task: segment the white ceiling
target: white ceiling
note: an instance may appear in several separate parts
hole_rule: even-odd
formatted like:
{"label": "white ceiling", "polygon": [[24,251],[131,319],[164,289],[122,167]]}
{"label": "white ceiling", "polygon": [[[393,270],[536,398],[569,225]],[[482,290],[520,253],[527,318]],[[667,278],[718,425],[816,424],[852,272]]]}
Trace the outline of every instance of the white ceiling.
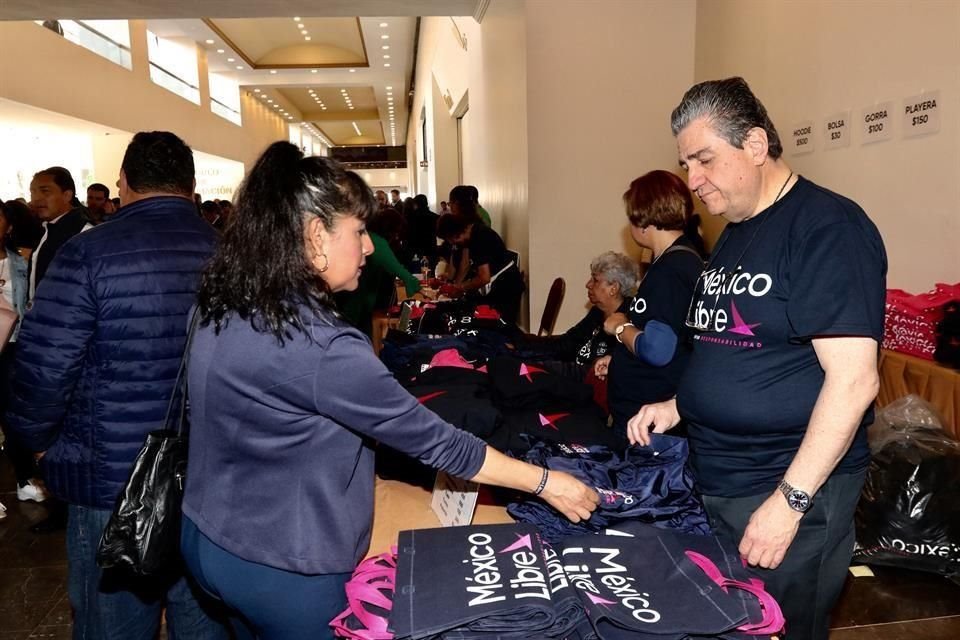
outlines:
{"label": "white ceiling", "polygon": [[166,0],[149,2],[141,0],[19,0],[1,0],[0,5],[0,20],[179,18],[204,17],[213,18],[319,16],[331,17],[368,16],[474,16],[481,18],[490,0]]}

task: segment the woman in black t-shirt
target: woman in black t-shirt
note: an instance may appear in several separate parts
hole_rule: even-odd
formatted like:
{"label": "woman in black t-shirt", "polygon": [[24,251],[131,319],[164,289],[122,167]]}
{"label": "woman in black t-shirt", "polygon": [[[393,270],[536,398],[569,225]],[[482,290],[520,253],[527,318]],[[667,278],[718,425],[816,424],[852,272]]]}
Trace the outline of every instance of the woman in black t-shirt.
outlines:
{"label": "woman in black t-shirt", "polygon": [[694,208],[690,191],[679,177],[667,171],[657,170],[635,179],[623,196],[632,236],[637,244],[652,251],[653,260],[626,312],[613,314],[604,322],[604,330],[616,339],[611,356],[599,359],[594,371],[600,377],[609,375],[608,398],[614,426],[626,439],[626,422],[645,404],[673,397],[690,353],[685,324],[686,313],[695,285],[703,266],[702,259],[682,232]]}
{"label": "woman in black t-shirt", "polygon": [[448,214],[441,217],[437,226],[437,236],[453,245],[466,247],[469,252],[469,257],[475,271],[475,275],[457,284],[466,293],[475,292],[486,303],[498,310],[505,322],[516,323],[519,312],[521,295],[525,289],[520,272],[513,255],[508,252],[502,239],[493,229],[475,221],[475,217],[470,218],[455,214]]}

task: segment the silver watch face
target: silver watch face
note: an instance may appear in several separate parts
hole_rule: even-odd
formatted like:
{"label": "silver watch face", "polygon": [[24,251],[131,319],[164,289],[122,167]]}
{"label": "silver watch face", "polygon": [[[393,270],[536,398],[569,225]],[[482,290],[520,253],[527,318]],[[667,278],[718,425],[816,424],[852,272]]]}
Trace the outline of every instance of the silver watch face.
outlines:
{"label": "silver watch face", "polygon": [[801,512],[806,512],[810,506],[810,498],[804,491],[793,489],[795,490],[789,492],[786,497],[789,505],[792,509]]}

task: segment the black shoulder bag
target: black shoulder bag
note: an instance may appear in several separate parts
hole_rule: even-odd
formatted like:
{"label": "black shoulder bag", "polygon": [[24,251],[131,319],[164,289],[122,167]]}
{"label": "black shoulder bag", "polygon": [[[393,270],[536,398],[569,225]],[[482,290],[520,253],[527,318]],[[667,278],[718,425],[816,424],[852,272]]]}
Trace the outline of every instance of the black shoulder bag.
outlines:
{"label": "black shoulder bag", "polygon": [[[189,329],[175,384],[172,391],[162,429],[150,433],[135,460],[132,471],[101,537],[96,556],[97,564],[102,568],[124,568],[138,575],[145,576],[163,573],[175,566],[178,558],[181,520],[181,505],[186,474],[188,443],[186,411],[188,406],[186,372],[189,351],[200,313],[195,310]],[[177,417],[176,429],[172,428],[171,421],[176,412]]]}

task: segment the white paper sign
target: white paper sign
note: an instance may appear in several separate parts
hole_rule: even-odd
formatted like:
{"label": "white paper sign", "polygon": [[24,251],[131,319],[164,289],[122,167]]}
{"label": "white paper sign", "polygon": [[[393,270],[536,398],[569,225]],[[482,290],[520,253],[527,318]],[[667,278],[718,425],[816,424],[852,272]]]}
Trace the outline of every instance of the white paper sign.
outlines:
{"label": "white paper sign", "polygon": [[828,117],[823,121],[824,141],[824,149],[830,149],[849,146],[852,128],[850,125],[850,111],[842,111],[834,114]]}
{"label": "white paper sign", "polygon": [[891,100],[861,109],[862,145],[890,139],[893,135],[893,128],[894,104]]}
{"label": "white paper sign", "polygon": [[433,490],[431,506],[443,526],[462,526],[469,525],[472,521],[478,498],[478,487],[477,483],[461,480],[441,471],[437,475]]}
{"label": "white paper sign", "polygon": [[904,99],[903,120],[903,137],[911,137],[936,133],[940,130],[940,90],[921,93]]}
{"label": "white paper sign", "polygon": [[798,123],[793,126],[790,148],[791,153],[795,155],[809,153],[814,150],[813,121],[804,121]]}

